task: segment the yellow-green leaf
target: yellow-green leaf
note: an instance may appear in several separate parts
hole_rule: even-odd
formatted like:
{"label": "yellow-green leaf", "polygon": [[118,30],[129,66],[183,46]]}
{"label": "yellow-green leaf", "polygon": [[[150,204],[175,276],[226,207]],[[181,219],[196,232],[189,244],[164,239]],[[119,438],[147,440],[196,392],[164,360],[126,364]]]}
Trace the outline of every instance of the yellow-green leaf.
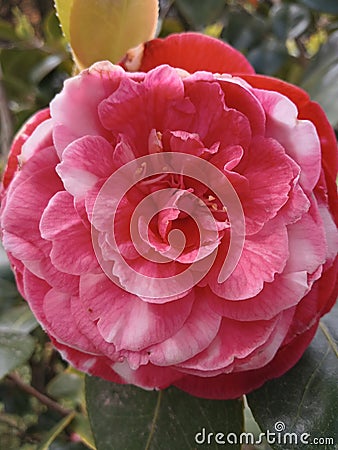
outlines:
{"label": "yellow-green leaf", "polygon": [[50,446],[62,431],[71,423],[75,416],[75,410],[65,417],[59,422],[49,431],[44,440],[39,446],[37,450],[47,450],[51,447]]}
{"label": "yellow-green leaf", "polygon": [[128,50],[154,37],[158,18],[158,0],[73,0],[70,16],[70,42],[77,62],[81,69],[88,67],[95,62],[101,60],[109,60],[114,63],[119,62]]}
{"label": "yellow-green leaf", "polygon": [[70,19],[71,9],[73,4],[73,0],[55,0],[55,7],[61,24],[62,30],[64,34],[68,41],[69,43],[70,39],[69,25]]}

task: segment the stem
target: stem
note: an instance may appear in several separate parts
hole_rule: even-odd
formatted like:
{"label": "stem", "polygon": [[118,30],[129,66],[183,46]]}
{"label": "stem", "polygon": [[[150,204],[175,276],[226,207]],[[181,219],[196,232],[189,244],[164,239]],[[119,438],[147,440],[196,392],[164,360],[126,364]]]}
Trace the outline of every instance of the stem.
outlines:
{"label": "stem", "polygon": [[30,385],[23,382],[17,374],[13,373],[8,375],[7,374],[7,378],[11,380],[17,387],[28,394],[33,396],[37,399],[43,404],[57,412],[63,416],[67,416],[74,411],[67,409],[63,407],[58,403],[53,400],[49,397],[43,394]]}

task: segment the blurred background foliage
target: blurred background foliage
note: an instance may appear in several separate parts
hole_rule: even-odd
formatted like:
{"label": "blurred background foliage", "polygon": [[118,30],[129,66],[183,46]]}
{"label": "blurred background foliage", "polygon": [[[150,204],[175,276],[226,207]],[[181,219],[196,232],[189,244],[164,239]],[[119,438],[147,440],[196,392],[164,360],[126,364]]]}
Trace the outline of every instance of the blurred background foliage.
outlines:
{"label": "blurred background foliage", "polygon": [[[290,1],[272,0],[160,0],[159,36],[187,30],[199,31],[226,41],[245,54],[258,73],[275,76],[301,86],[324,107],[333,126],[338,130],[338,0],[297,0]],[[83,375],[68,366],[55,351],[16,290],[14,279],[4,253],[0,247],[0,447],[9,450],[77,449],[95,448],[89,428],[84,398]],[[0,132],[0,173],[13,136],[26,119],[37,110],[47,106],[56,93],[60,91],[64,80],[72,74],[73,62],[53,8],[53,0],[0,0]]]}

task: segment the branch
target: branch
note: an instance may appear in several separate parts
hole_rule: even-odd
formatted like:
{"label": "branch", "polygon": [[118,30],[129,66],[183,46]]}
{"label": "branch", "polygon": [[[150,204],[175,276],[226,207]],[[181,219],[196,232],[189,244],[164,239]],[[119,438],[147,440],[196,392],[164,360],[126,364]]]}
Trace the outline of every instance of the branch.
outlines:
{"label": "branch", "polygon": [[43,404],[57,412],[63,416],[67,416],[74,411],[67,409],[63,407],[58,403],[53,400],[49,397],[43,394],[30,385],[23,382],[17,374],[13,373],[8,375],[7,374],[7,378],[12,381],[15,385],[23,391],[33,396],[37,399]]}

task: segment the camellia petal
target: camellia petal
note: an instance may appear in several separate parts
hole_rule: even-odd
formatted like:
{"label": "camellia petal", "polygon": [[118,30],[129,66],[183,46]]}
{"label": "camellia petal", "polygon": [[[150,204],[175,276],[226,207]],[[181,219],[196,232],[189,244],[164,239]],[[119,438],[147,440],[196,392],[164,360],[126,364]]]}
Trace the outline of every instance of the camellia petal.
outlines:
{"label": "camellia petal", "polygon": [[[146,43],[144,47],[141,61],[139,65],[132,69],[146,72],[162,64],[168,64],[172,66],[183,69],[191,73],[201,70],[217,73],[245,73],[250,74],[255,71],[242,54],[227,44],[216,39],[196,33],[173,34],[164,39],[155,39]],[[132,63],[128,54],[123,64],[128,68]]]}

